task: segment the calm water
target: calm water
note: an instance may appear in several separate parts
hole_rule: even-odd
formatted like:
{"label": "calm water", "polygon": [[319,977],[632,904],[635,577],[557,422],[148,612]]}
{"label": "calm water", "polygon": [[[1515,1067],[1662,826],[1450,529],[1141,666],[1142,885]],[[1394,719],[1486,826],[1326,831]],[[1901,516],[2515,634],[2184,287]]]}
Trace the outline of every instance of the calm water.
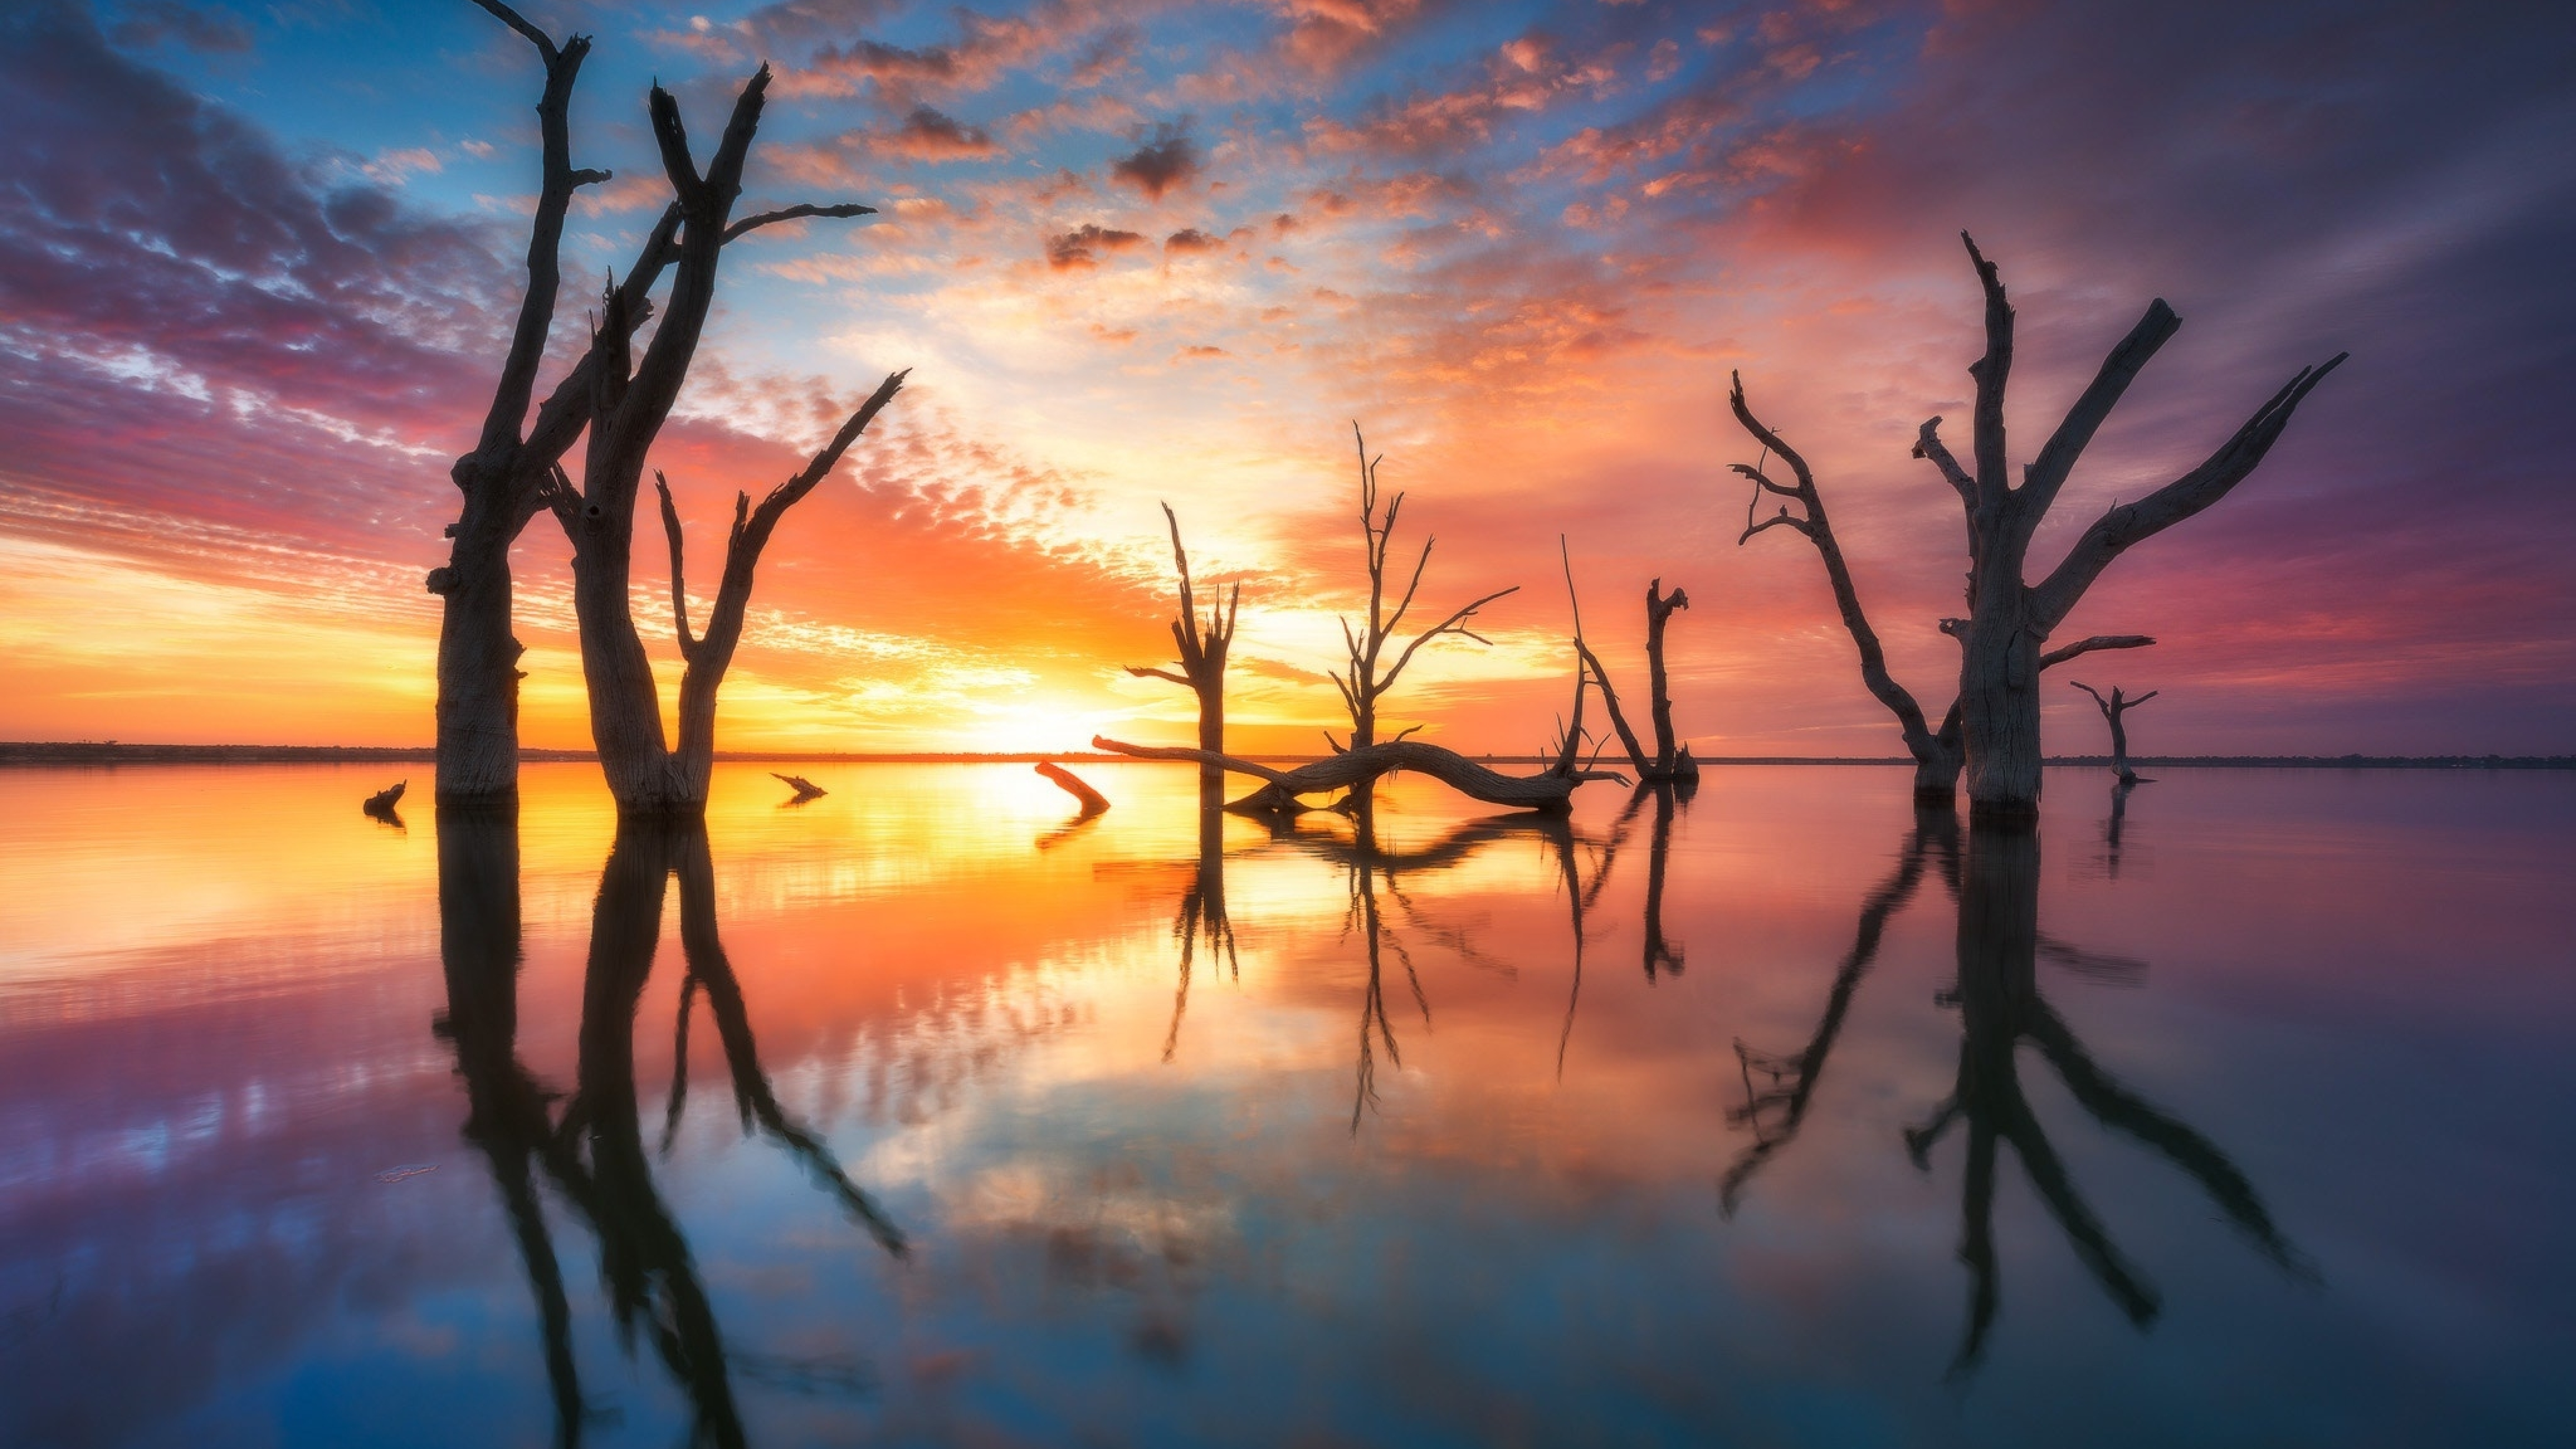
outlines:
{"label": "calm water", "polygon": [[1386,792],[1367,848],[1332,814],[1285,832],[1201,812],[1186,768],[1092,768],[1116,808],[1085,824],[1026,766],[811,766],[831,795],[798,810],[760,769],[724,769],[704,832],[619,830],[591,766],[534,766],[517,826],[362,818],[381,771],[360,767],[0,771],[0,1444],[97,1444],[1681,1444],[2565,1444],[2576,1303],[2576,775],[2177,771],[2115,805],[2101,775],[2055,771],[2037,838],[1990,838],[1913,816],[1900,769],[1722,770],[1683,808],[1591,786],[1568,828],[1485,816],[1419,783]]}

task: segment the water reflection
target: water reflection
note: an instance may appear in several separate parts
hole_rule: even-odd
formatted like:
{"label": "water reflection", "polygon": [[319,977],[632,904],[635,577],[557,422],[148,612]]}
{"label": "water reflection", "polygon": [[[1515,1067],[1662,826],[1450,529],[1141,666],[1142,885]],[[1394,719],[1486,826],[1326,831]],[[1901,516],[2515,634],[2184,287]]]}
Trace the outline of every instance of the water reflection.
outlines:
{"label": "water reflection", "polygon": [[904,1255],[905,1236],[852,1180],[819,1135],[784,1112],[760,1059],[743,990],[721,941],[712,857],[703,822],[621,821],[596,893],[582,993],[575,1089],[564,1109],[517,1055],[517,980],[520,964],[519,846],[515,815],[440,811],[440,916],[448,1002],[434,1029],[453,1046],[469,1099],[464,1135],[482,1151],[502,1199],[537,1306],[560,1445],[576,1444],[590,1415],[582,1401],[566,1289],[537,1186],[542,1173],[595,1237],[613,1324],[629,1354],[640,1332],[690,1401],[692,1443],[744,1444],[729,1368],[738,1364],[757,1378],[865,1384],[862,1371],[728,1351],[685,1235],[655,1184],[642,1124],[634,1046],[640,1003],[655,961],[668,882],[678,877],[684,972],[674,1029],[678,1052],[660,1146],[666,1155],[687,1100],[687,1037],[694,1002],[702,995],[723,1045],[738,1120],[783,1148],[886,1252]]}
{"label": "water reflection", "polygon": [[1721,1210],[1732,1215],[1752,1174],[1794,1140],[1861,979],[1875,958],[1888,918],[1914,895],[1929,854],[1957,902],[1956,981],[1935,1000],[1960,1012],[1961,1038],[1954,1088],[1923,1122],[1902,1134],[1915,1167],[1928,1172],[1932,1150],[1963,1120],[1967,1136],[1959,1257],[1970,1273],[1968,1318],[1949,1370],[1953,1378],[1973,1373],[1984,1355],[2000,1299],[1993,1212],[2001,1147],[2008,1146],[2089,1275],[2136,1327],[2153,1324],[2162,1300],[2143,1272],[2126,1258],[2078,1189],[2024,1092],[2018,1068],[2022,1045],[2035,1047],[2080,1106],[2096,1121],[2143,1144],[2193,1179],[2255,1251],[2292,1277],[2312,1279],[2315,1271],[2282,1233],[2247,1176],[2210,1138],[2136,1094],[2103,1069],[2039,990],[2035,963],[2044,958],[2095,981],[2135,985],[2146,965],[2131,958],[2093,953],[2047,936],[2038,929],[2041,855],[2038,834],[2026,828],[1974,827],[1962,858],[1956,822],[1947,812],[1919,812],[1893,873],[1863,904],[1854,944],[1838,969],[1823,1017],[1805,1049],[1793,1056],[1767,1056],[1737,1044],[1748,1100],[1729,1120],[1752,1129],[1756,1139],[1721,1178]]}
{"label": "water reflection", "polygon": [[1211,966],[1222,960],[1230,979],[1239,979],[1240,964],[1233,924],[1226,897],[1223,827],[1227,817],[1221,798],[1210,788],[1203,790],[1197,813],[1197,849],[1192,874],[1171,928],[1179,948],[1173,1011],[1160,1056],[1166,1065],[1174,1060],[1186,1011],[1196,953],[1203,939]]}
{"label": "water reflection", "polygon": [[1026,766],[869,766],[798,811],[762,768],[725,766],[707,838],[618,830],[591,766],[532,766],[520,823],[434,818],[404,835],[350,809],[388,781],[369,768],[0,773],[0,1345],[0,1444],[969,1443],[1981,1443],[2556,1442],[2571,1266],[2554,1248],[2576,1195],[2558,1109],[2576,1090],[2576,934],[2560,884],[2576,867],[2576,775],[2179,771],[2126,802],[2118,879],[2088,865],[2111,842],[2102,775],[2058,778],[2040,839],[1991,852],[1946,816],[1913,821],[1902,772],[1725,769],[1698,801],[1602,791],[1563,822],[1487,818],[1419,779],[1381,789],[1367,833],[1328,813],[1286,828],[1198,814],[1195,771],[1138,765],[1108,775],[1117,807],[1053,851],[1032,846],[1070,807]]}

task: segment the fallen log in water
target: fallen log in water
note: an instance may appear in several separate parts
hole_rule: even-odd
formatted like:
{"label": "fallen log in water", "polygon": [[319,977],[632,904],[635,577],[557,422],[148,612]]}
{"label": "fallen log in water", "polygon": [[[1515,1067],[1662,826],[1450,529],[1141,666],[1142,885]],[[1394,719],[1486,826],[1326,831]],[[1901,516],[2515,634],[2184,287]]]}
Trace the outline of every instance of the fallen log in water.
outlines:
{"label": "fallen log in water", "polygon": [[1588,780],[1628,781],[1613,772],[1579,770],[1522,777],[1501,774],[1443,747],[1411,740],[1390,741],[1352,748],[1329,758],[1284,771],[1229,755],[1191,748],[1139,746],[1095,736],[1093,747],[1136,758],[1209,764],[1265,780],[1265,786],[1225,807],[1238,812],[1272,814],[1303,811],[1298,796],[1364,785],[1389,772],[1408,770],[1430,776],[1460,793],[1485,802],[1549,812],[1568,811],[1572,790]]}

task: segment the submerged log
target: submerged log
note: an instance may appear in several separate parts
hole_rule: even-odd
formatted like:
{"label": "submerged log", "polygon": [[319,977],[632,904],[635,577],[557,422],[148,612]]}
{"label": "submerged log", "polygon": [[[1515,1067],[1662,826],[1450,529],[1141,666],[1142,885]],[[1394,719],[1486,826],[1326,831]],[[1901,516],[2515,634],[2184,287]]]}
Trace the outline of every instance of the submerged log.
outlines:
{"label": "submerged log", "polygon": [[1087,819],[1109,810],[1111,802],[1092,787],[1062,767],[1052,762],[1040,762],[1035,767],[1035,771],[1076,797],[1080,804],[1082,818]]}
{"label": "submerged log", "polygon": [[828,793],[825,789],[801,776],[770,772],[777,779],[791,787],[795,794],[787,804],[800,805]]}
{"label": "submerged log", "polygon": [[1497,804],[1550,812],[1568,811],[1573,789],[1589,780],[1627,781],[1614,772],[1580,770],[1523,777],[1503,775],[1443,747],[1407,739],[1354,747],[1332,757],[1284,771],[1233,756],[1190,748],[1141,746],[1095,737],[1093,747],[1137,758],[1194,762],[1260,778],[1266,785],[1225,807],[1238,813],[1281,814],[1306,810],[1298,796],[1367,785],[1382,775],[1403,769],[1425,774],[1471,798]]}

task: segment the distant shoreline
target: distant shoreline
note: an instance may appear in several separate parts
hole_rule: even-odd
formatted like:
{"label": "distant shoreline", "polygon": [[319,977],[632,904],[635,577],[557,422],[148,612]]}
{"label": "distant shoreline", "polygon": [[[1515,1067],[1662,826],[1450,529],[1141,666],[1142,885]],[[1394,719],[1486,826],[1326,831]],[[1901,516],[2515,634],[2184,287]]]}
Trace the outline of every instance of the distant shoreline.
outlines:
{"label": "distant shoreline", "polygon": [[[105,766],[175,764],[434,764],[435,751],[427,747],[140,744],[116,742],[0,742],[0,766]],[[2133,756],[2130,763],[2141,768],[2481,769],[2492,770],[2576,770],[2576,755],[2534,756],[2464,755],[2416,756]],[[718,762],[872,764],[1076,762],[1086,764],[1161,764],[1097,752],[892,752],[718,751]],[[1911,766],[1908,757],[1703,756],[1702,766]],[[590,763],[597,757],[589,750],[522,749],[522,763]],[[2051,766],[2107,766],[2107,755],[2048,756]],[[1294,765],[1326,758],[1318,755],[1260,754],[1245,757],[1261,763]],[[1551,761],[1539,756],[1490,754],[1470,757],[1491,764],[1543,764]],[[1600,768],[1615,768],[1625,761],[1602,759]]]}

